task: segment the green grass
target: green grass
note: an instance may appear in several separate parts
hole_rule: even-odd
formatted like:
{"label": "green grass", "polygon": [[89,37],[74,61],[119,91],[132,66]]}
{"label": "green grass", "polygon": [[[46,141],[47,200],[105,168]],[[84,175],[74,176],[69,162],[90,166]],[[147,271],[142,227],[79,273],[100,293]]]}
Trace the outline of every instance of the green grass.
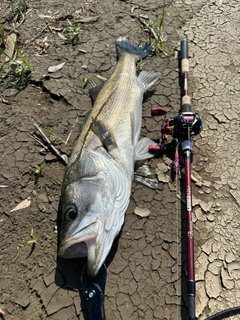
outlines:
{"label": "green grass", "polygon": [[20,58],[22,63],[21,64],[23,67],[22,72],[31,72],[32,70],[30,62],[25,57],[17,46],[18,45],[15,45],[15,49],[17,53]]}
{"label": "green grass", "polygon": [[27,241],[27,243],[32,244],[36,244],[37,242],[36,237],[35,239],[33,228],[31,231],[31,239]]}
{"label": "green grass", "polygon": [[45,167],[45,162],[43,162],[39,165],[35,165],[35,173],[37,176],[41,176],[39,175],[44,171]]}
{"label": "green grass", "polygon": [[137,69],[140,70],[142,70],[144,65],[145,65],[145,62],[142,60],[138,61],[137,60],[136,66],[137,64]]}
{"label": "green grass", "polygon": [[86,87],[88,83],[93,86],[96,86],[96,83],[92,80],[90,76],[86,75],[83,77],[83,85],[84,83],[83,87],[85,88]]}
{"label": "green grass", "polygon": [[79,33],[80,29],[79,29],[78,25],[74,25],[70,27],[69,26],[69,31],[71,31],[72,39],[79,40]]}
{"label": "green grass", "polygon": [[72,42],[72,44],[76,44],[79,40],[80,29],[78,25],[77,24],[73,24],[75,25],[70,26],[66,28],[65,28],[63,32],[68,32],[70,34],[68,38],[68,40]]}
{"label": "green grass", "polygon": [[28,7],[25,0],[12,0],[9,4],[7,8],[7,9],[11,9],[12,12],[14,12],[12,19],[15,23],[18,20],[21,15],[26,15],[26,14]]}
{"label": "green grass", "polygon": [[26,12],[28,8],[28,7],[25,0],[13,0],[9,3],[8,8],[10,8],[14,5],[16,5],[17,8],[25,13],[26,13]]}
{"label": "green grass", "polygon": [[33,235],[32,238],[26,242],[30,244],[37,243],[37,241],[35,237]]}
{"label": "green grass", "polygon": [[[10,87],[14,87],[18,89],[26,87],[27,83],[30,78],[32,70],[31,65],[28,59],[25,58],[25,57],[15,43],[15,50],[17,53],[17,57],[18,58],[14,59],[7,54],[4,50],[0,48],[0,52],[7,57],[8,57],[9,61],[5,62],[0,65],[0,72],[2,75],[0,79],[0,83],[4,82],[3,87],[1,91],[5,89]],[[5,83],[3,80],[6,80]]]}
{"label": "green grass", "polygon": [[161,15],[159,18],[154,20],[150,22],[150,26],[152,27],[155,25],[157,25],[157,37],[154,42],[153,45],[153,49],[156,54],[159,51],[165,53],[166,53],[165,46],[165,39],[164,35],[163,30],[165,15],[165,0],[164,2]]}
{"label": "green grass", "polygon": [[51,142],[53,144],[58,141],[59,142],[63,143],[64,145],[65,143],[65,141],[56,135],[52,130],[50,126],[45,123],[44,124],[44,125],[48,132],[49,132],[52,139]]}

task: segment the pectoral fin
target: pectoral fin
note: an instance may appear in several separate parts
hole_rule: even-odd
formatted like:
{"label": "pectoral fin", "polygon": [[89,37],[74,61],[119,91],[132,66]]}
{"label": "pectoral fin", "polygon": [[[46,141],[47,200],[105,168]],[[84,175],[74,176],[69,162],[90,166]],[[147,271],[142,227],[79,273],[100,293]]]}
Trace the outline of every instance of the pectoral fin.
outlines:
{"label": "pectoral fin", "polygon": [[97,120],[93,118],[92,121],[93,123],[92,130],[99,138],[101,140],[104,147],[108,152],[112,151],[115,148],[117,148],[117,144],[113,133],[111,129],[105,124],[101,121]]}
{"label": "pectoral fin", "polygon": [[159,145],[152,140],[149,138],[145,137],[138,141],[135,152],[136,156],[135,160],[137,161],[142,160],[149,159],[147,158],[152,158],[155,154],[149,152],[149,146],[152,145]]}

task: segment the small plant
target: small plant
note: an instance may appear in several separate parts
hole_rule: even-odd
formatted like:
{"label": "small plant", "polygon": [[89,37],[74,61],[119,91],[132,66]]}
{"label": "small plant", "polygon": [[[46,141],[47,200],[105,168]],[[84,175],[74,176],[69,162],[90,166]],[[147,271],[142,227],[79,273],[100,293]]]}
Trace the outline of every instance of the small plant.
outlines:
{"label": "small plant", "polygon": [[90,77],[87,75],[85,75],[83,79],[84,86],[85,85],[89,82]]}
{"label": "small plant", "polygon": [[145,64],[146,63],[142,60],[141,60],[137,62],[137,67],[139,70],[143,70],[142,69]]}
{"label": "small plant", "polygon": [[93,86],[96,86],[96,83],[89,77],[91,76],[85,75],[83,79],[84,86],[85,88],[88,83],[89,83]]}
{"label": "small plant", "polygon": [[150,26],[152,27],[153,25],[158,24],[157,27],[157,33],[155,36],[155,40],[153,45],[153,49],[155,53],[159,51],[160,51],[166,54],[166,52],[164,46],[166,40],[163,34],[163,27],[165,15],[165,0],[164,2],[161,16],[159,18],[154,20],[150,22]]}
{"label": "small plant", "polygon": [[31,234],[30,237],[31,235],[31,239],[27,241],[27,243],[32,244],[37,244],[37,241],[34,235],[34,232],[32,228],[31,230]]}
{"label": "small plant", "polygon": [[35,173],[37,176],[41,176],[40,175],[43,171],[45,168],[45,162],[43,162],[39,165],[35,165]]}
{"label": "small plant", "polygon": [[[26,14],[28,7],[25,0],[12,0],[9,4],[7,8],[11,8],[9,9],[14,12],[13,18],[14,19],[12,20],[16,22],[19,18],[19,17]],[[11,7],[15,6],[14,7],[14,8]],[[14,9],[15,7],[15,11]]]}
{"label": "small plant", "polygon": [[[0,72],[5,74],[0,79],[0,81],[6,79],[5,85],[4,85],[2,90],[14,86],[18,89],[20,90],[26,87],[31,75],[31,71],[32,71],[30,62],[27,60],[15,43],[14,47],[17,53],[19,59],[14,59],[10,56],[2,49],[0,47],[0,52],[4,54],[8,58],[8,62],[3,63],[0,67]],[[10,67],[7,69],[8,65]]]}
{"label": "small plant", "polygon": [[19,10],[20,11],[24,12],[25,14],[26,12],[28,8],[28,7],[25,0],[13,0],[9,3],[8,8],[10,8],[14,5],[16,5],[16,6]]}
{"label": "small plant", "polygon": [[25,14],[26,14],[28,7],[25,0],[19,0],[18,3],[18,7],[20,11],[21,9],[24,13]]}
{"label": "small plant", "polygon": [[73,44],[79,41],[79,37],[80,29],[78,25],[76,24],[73,25],[68,27],[66,28],[65,28],[63,32],[68,32],[72,35],[70,36],[69,36],[68,40],[72,42],[72,44]]}
{"label": "small plant", "polygon": [[61,142],[61,143],[65,144],[65,141],[56,135],[52,130],[50,126],[45,123],[44,124],[44,125],[47,130],[50,134],[50,136],[54,139],[50,142],[53,144],[57,141]]}
{"label": "small plant", "polygon": [[15,44],[15,49],[22,62],[22,66],[23,66],[22,72],[30,72],[32,71],[30,63],[24,56],[18,47]]}
{"label": "small plant", "polygon": [[72,39],[73,41],[76,40],[78,41],[79,39],[79,33],[80,29],[79,29],[78,25],[74,24],[76,25],[74,25],[70,27],[69,26],[69,30],[70,30],[72,35]]}

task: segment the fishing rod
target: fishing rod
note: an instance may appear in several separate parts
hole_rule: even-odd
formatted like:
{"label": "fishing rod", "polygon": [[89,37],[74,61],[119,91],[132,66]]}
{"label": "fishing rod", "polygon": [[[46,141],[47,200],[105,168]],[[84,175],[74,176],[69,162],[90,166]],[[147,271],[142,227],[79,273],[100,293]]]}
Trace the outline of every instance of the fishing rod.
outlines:
{"label": "fishing rod", "polygon": [[181,41],[181,73],[183,85],[183,89],[181,103],[181,108],[177,116],[171,119],[166,119],[166,111],[162,108],[152,108],[151,114],[154,116],[165,115],[165,116],[162,128],[162,136],[163,142],[157,146],[150,146],[149,151],[152,152],[156,152],[163,151],[165,145],[164,140],[166,140],[168,133],[178,140],[178,142],[175,153],[175,167],[177,170],[178,164],[178,150],[180,147],[184,156],[185,170],[185,187],[186,209],[187,233],[187,281],[188,303],[188,320],[196,320],[195,311],[195,294],[196,296],[195,281],[194,254],[194,239],[192,213],[192,198],[191,175],[191,161],[192,147],[191,136],[199,134],[202,128],[202,122],[201,118],[198,114],[191,111],[191,103],[189,95],[188,80],[189,69],[188,50],[188,41],[185,39]]}
{"label": "fishing rod", "polygon": [[185,38],[181,43],[181,71],[183,79],[183,93],[181,110],[176,120],[175,120],[177,127],[177,134],[182,142],[181,141],[182,150],[184,154],[185,162],[185,188],[187,231],[187,278],[188,300],[188,320],[195,320],[195,297],[196,293],[195,282],[194,253],[194,236],[193,232],[192,209],[192,199],[191,176],[191,155],[192,149],[191,136],[199,133],[202,128],[202,122],[199,115],[191,111],[190,98],[188,94],[188,77],[189,71],[188,48],[188,43]]}
{"label": "fishing rod", "polygon": [[[188,309],[188,320],[196,320],[195,301],[196,292],[195,279],[194,256],[194,240],[192,214],[192,199],[191,176],[191,159],[192,147],[191,136],[199,134],[202,128],[202,121],[200,115],[191,111],[191,103],[189,95],[188,79],[189,71],[188,48],[188,41],[185,39],[181,41],[181,73],[183,86],[181,104],[181,108],[178,115],[172,119],[167,119],[166,116],[167,113],[165,109],[161,108],[151,108],[151,116],[164,116],[161,132],[162,134],[162,142],[158,145],[149,146],[149,152],[158,153],[165,150],[165,141],[167,138],[168,133],[178,140],[177,146],[175,152],[174,167],[176,171],[178,167],[178,157],[179,159],[178,151],[179,145],[184,156],[185,168],[185,187],[186,209],[187,231],[187,275]],[[240,314],[240,306],[236,306],[219,312],[207,318],[206,320],[221,320],[236,314]]]}
{"label": "fishing rod", "polygon": [[[185,39],[181,41],[181,71],[183,79],[183,87],[182,106],[179,114],[180,118],[175,120],[174,127],[177,127],[177,138],[181,138],[182,150],[185,156],[185,176],[186,200],[187,222],[187,273],[188,295],[188,320],[196,320],[195,311],[195,297],[196,293],[195,282],[194,259],[194,250],[192,212],[192,202],[191,179],[191,153],[192,149],[191,136],[200,133],[202,126],[202,121],[200,117],[197,113],[192,113],[191,110],[190,98],[188,94],[188,77],[189,71],[188,48],[188,41]],[[207,318],[206,320],[223,319],[230,315],[234,313],[239,315],[240,311],[240,306],[236,306],[219,312]]]}

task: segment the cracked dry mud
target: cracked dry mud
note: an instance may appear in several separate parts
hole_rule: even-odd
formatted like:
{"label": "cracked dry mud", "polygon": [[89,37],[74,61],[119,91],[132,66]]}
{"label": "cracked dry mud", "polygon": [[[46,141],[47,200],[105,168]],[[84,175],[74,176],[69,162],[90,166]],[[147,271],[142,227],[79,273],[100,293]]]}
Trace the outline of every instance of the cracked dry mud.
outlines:
{"label": "cracked dry mud", "polygon": [[[79,280],[84,261],[78,259],[65,261],[57,258],[57,234],[55,230],[64,164],[51,153],[39,152],[41,148],[29,135],[37,132],[34,123],[41,125],[46,122],[56,135],[65,140],[73,129],[68,145],[57,143],[56,147],[64,154],[69,156],[81,128],[84,113],[92,106],[87,88],[83,87],[83,79],[86,74],[97,83],[103,82],[98,76],[108,78],[116,62],[114,42],[118,36],[127,36],[130,41],[136,44],[148,42],[150,38],[136,17],[142,14],[153,20],[161,16],[163,1],[83,1],[27,1],[29,7],[24,21],[17,29],[19,47],[27,57],[29,53],[33,72],[28,86],[16,95],[14,89],[7,89],[2,92],[2,102],[0,108],[0,139],[1,161],[0,174],[1,200],[0,223],[0,308],[5,312],[5,319],[47,319],[51,320],[84,319],[86,309],[78,289]],[[240,298],[239,227],[240,222],[239,157],[239,138],[240,63],[238,31],[240,27],[239,13],[240,7],[238,0],[203,1],[179,0],[167,2],[164,23],[165,46],[168,56],[161,54],[146,58],[144,69],[150,71],[160,71],[162,75],[152,94],[143,104],[142,135],[157,139],[162,119],[150,117],[150,106],[162,106],[169,112],[169,117],[175,116],[179,111],[178,61],[176,57],[180,40],[186,37],[189,41],[190,59],[190,94],[192,98],[192,108],[203,117],[203,132],[193,139],[193,160],[192,165],[195,249],[197,290],[196,309],[199,320],[227,308],[239,305]],[[170,171],[174,148],[170,138],[166,154],[149,161],[152,171],[158,173],[160,190],[152,190],[134,183],[132,189],[132,195],[122,232],[114,245],[108,260],[108,273],[105,294],[106,319],[185,319],[187,314],[185,220],[184,203],[179,200],[182,183],[182,179],[171,182]],[[75,43],[67,42],[59,37],[57,32],[68,26],[67,18],[73,23],[82,18],[97,16],[97,20],[90,23],[78,23],[80,30],[79,41]],[[30,196],[31,205],[24,209],[10,213],[11,209]],[[1,1],[0,8],[3,20],[8,16],[7,1]],[[64,68],[50,75],[47,68],[64,62]],[[46,165],[41,175],[36,180],[35,167],[45,161]],[[31,235],[32,228],[37,241],[34,251],[27,242]],[[134,212],[137,206],[150,214],[140,219]],[[239,315],[233,315],[228,319],[239,319]],[[47,21],[50,27],[44,29]],[[11,26],[7,19],[6,26]],[[78,116],[80,120],[74,125]]]}

